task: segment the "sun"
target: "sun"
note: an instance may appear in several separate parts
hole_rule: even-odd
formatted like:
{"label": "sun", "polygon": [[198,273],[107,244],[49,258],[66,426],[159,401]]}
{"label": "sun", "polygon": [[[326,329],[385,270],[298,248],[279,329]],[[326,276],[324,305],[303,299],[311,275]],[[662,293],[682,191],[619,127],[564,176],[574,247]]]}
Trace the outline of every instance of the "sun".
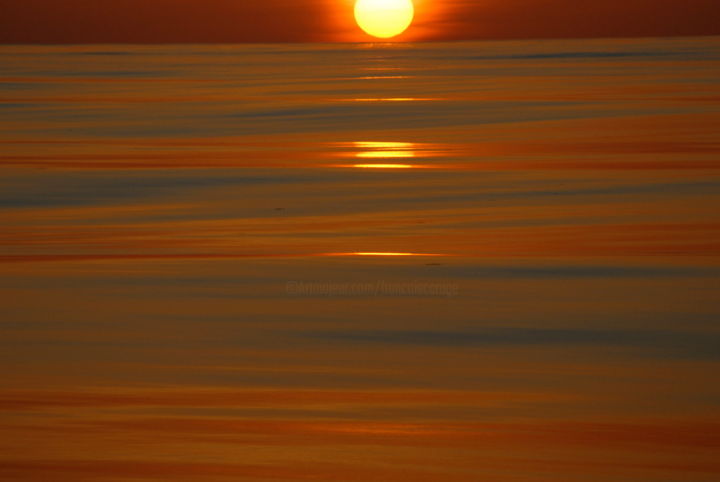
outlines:
{"label": "sun", "polygon": [[391,38],[405,31],[411,25],[414,15],[414,6],[412,0],[357,0],[355,4],[355,17],[360,28],[370,35],[380,38]]}

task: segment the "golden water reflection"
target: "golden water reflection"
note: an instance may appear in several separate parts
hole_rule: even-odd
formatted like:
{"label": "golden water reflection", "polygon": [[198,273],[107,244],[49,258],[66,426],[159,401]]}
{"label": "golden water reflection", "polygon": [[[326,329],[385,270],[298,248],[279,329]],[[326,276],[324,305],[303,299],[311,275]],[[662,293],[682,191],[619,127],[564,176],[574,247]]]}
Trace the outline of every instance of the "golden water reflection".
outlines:
{"label": "golden water reflection", "polygon": [[360,98],[343,99],[344,101],[361,102],[411,102],[430,101],[434,101],[439,99],[431,98],[407,97],[383,97],[375,98],[364,97]]}
{"label": "golden water reflection", "polygon": [[326,253],[325,256],[362,256],[389,257],[397,257],[420,256],[447,256],[446,254],[428,253],[399,252],[342,252],[340,253]]}
{"label": "golden water reflection", "polygon": [[413,78],[413,76],[397,75],[375,75],[371,76],[364,76],[355,78],[355,80],[378,80],[399,79],[406,79]]}
{"label": "golden water reflection", "polygon": [[[363,160],[364,162],[337,165],[336,167],[367,169],[407,169],[435,167],[430,165],[418,164],[403,162],[393,162],[391,161],[424,157],[428,157],[435,154],[428,150],[428,145],[409,142],[387,141],[356,141],[354,142],[339,144],[343,147],[352,149],[348,152],[343,153],[343,157],[352,157]],[[372,160],[376,160],[379,162],[367,162]]]}
{"label": "golden water reflection", "polygon": [[364,142],[354,142],[353,145],[358,151],[353,155],[358,158],[412,158],[416,156],[416,144],[408,142],[384,142],[366,141]]}
{"label": "golden water reflection", "polygon": [[355,168],[368,169],[409,169],[421,167],[420,166],[409,164],[391,164],[384,163],[380,164],[355,164],[351,166]]}

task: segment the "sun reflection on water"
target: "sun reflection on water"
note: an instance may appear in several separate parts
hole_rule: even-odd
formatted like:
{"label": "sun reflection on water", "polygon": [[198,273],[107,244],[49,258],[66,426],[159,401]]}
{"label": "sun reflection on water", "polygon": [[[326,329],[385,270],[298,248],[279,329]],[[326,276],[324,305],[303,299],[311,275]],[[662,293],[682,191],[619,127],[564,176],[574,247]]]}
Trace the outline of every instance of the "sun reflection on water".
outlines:
{"label": "sun reflection on water", "polygon": [[419,159],[443,155],[438,145],[424,144],[410,142],[388,141],[356,141],[345,143],[338,143],[340,147],[349,148],[349,150],[341,153],[341,157],[354,157],[362,162],[335,165],[335,167],[366,169],[410,169],[442,167],[438,165],[402,162],[402,160]]}
{"label": "sun reflection on water", "polygon": [[[354,154],[356,158],[366,159],[371,158],[375,159],[380,158],[414,158],[416,155],[416,144],[409,142],[395,142],[360,141],[352,143],[357,150]],[[388,163],[387,166],[395,166]]]}
{"label": "sun reflection on water", "polygon": [[439,99],[429,98],[407,97],[384,97],[380,98],[360,98],[344,99],[353,102],[408,102],[431,101],[437,100]]}
{"label": "sun reflection on water", "polygon": [[408,169],[417,168],[420,166],[409,164],[392,164],[383,163],[379,164],[355,164],[351,166],[355,168],[370,169]]}
{"label": "sun reflection on water", "polygon": [[380,257],[398,257],[421,256],[447,256],[443,254],[427,253],[399,252],[342,252],[340,253],[326,253],[325,256],[349,256]]}

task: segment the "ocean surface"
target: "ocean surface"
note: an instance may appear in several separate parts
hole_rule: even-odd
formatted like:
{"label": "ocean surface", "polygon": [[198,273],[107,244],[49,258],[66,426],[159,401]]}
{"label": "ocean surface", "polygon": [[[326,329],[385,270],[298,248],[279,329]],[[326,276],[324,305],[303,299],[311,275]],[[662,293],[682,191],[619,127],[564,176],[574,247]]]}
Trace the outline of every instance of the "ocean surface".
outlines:
{"label": "ocean surface", "polygon": [[427,44],[173,45],[0,46],[0,432],[0,481],[398,481],[707,482],[720,480],[720,413],[720,38],[529,41]]}

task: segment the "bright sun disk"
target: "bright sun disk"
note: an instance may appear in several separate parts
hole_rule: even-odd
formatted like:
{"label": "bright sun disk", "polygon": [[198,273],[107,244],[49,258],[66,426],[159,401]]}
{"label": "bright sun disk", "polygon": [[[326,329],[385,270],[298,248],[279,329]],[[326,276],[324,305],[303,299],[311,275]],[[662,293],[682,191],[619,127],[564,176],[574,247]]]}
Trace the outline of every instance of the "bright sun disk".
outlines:
{"label": "bright sun disk", "polygon": [[391,38],[405,31],[411,25],[414,15],[414,6],[412,0],[357,0],[355,4],[355,17],[358,24],[364,31],[370,35],[380,38]]}

